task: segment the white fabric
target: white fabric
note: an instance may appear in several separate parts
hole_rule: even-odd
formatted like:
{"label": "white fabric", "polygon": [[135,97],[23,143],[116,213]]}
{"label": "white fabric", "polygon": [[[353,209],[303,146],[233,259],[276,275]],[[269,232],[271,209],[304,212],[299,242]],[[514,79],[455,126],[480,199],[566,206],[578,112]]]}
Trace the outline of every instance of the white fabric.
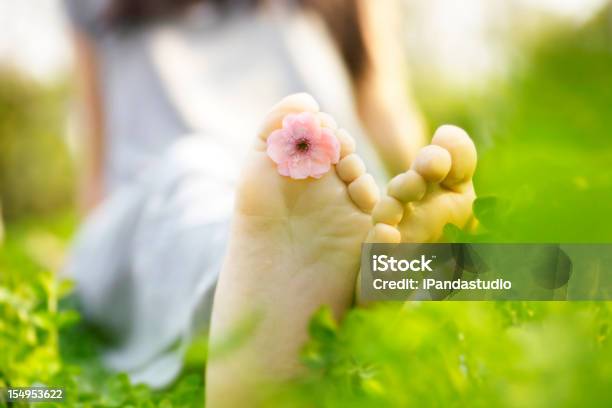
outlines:
{"label": "white fabric", "polygon": [[103,358],[108,368],[129,373],[133,379],[159,388],[172,380],[180,371],[182,356],[193,329],[206,326],[210,315],[215,284],[222,262],[228,235],[230,214],[233,206],[233,193],[239,167],[230,154],[202,137],[192,136],[179,139],[160,160],[160,165],[138,183],[115,191],[86,221],[76,239],[67,271],[77,281],[77,291],[86,317],[112,334],[117,344],[105,352]]}
{"label": "white fabric", "polygon": [[[116,36],[103,42],[102,58],[111,56],[116,65],[104,77],[106,105],[112,110],[108,127],[110,143],[107,170],[113,182],[110,196],[85,223],[76,239],[68,269],[77,280],[77,289],[87,317],[113,334],[118,343],[104,353],[104,362],[113,369],[128,372],[133,380],[159,387],[166,385],[180,372],[182,355],[195,326],[205,326],[209,318],[215,284],[223,258],[233,202],[234,188],[241,161],[253,142],[257,128],[269,107],[288,94],[305,91],[313,94],[320,104],[354,135],[370,170],[382,180],[382,168],[362,132],[354,109],[349,78],[337,53],[319,21],[303,14],[281,10],[266,14],[238,13],[221,20],[188,22],[157,27],[123,40]],[[169,132],[182,127],[197,133],[190,136]],[[139,68],[145,69],[145,84],[139,74]],[[128,61],[116,61],[122,54]]]}

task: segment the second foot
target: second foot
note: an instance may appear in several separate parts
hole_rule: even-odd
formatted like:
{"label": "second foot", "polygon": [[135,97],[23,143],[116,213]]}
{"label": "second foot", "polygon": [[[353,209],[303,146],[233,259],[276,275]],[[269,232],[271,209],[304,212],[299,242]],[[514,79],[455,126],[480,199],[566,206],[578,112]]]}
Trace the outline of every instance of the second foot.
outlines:
{"label": "second foot", "polygon": [[373,221],[397,225],[401,235],[401,242],[413,242],[417,243],[436,242],[442,239],[445,225],[449,223],[463,229],[468,227],[473,223],[472,204],[476,197],[472,180],[477,162],[477,153],[473,142],[463,129],[448,124],[437,129],[430,145],[423,147],[417,154],[411,169],[393,178],[388,184],[386,196],[381,199],[373,212]]}

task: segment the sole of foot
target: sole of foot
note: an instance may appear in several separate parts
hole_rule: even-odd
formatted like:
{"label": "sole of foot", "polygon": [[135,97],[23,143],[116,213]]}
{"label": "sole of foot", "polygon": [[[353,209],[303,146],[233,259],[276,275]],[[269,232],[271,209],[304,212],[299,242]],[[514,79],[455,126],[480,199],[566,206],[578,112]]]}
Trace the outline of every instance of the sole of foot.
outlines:
{"label": "sole of foot", "polygon": [[[265,120],[252,152],[246,161],[238,191],[228,251],[215,296],[210,335],[210,357],[207,369],[207,407],[255,406],[262,383],[290,379],[302,370],[298,355],[307,338],[308,323],[313,313],[324,305],[329,306],[338,320],[352,304],[356,279],[359,270],[361,246],[365,239],[378,242],[399,242],[400,234],[396,228],[382,222],[372,227],[371,212],[379,200],[379,192],[374,180],[366,171],[363,161],[354,153],[355,143],[345,130],[340,129],[329,115],[322,113],[313,98],[306,94],[296,94],[287,97],[273,107]],[[271,133],[281,127],[283,119],[290,113],[310,112],[316,115],[321,125],[332,130],[340,145],[340,161],[320,178],[294,179],[280,175],[276,165],[266,153],[266,140]]]}
{"label": "sole of foot", "polygon": [[425,243],[441,241],[445,225],[449,223],[461,228],[470,228],[474,222],[472,211],[472,204],[476,197],[472,181],[477,162],[477,153],[473,141],[463,129],[450,125],[444,125],[437,129],[430,145],[423,147],[417,154],[410,170],[393,178],[387,186],[387,195],[381,199],[373,211],[373,222],[383,222],[397,227],[401,233],[401,242]]}

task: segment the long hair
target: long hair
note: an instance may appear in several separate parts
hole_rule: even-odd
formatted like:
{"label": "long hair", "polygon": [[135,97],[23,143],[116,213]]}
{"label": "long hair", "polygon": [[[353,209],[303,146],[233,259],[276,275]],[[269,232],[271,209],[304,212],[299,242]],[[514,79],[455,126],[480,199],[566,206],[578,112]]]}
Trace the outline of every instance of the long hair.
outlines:
{"label": "long hair", "polygon": [[[298,6],[315,13],[321,17],[336,44],[354,82],[360,79],[368,64],[368,58],[357,8],[357,0],[296,0]],[[190,7],[199,4],[207,3],[212,4],[222,10],[237,5],[254,8],[262,4],[266,0],[123,0],[113,0],[106,13],[106,21],[110,27],[128,28],[146,24],[154,20],[179,15]]]}

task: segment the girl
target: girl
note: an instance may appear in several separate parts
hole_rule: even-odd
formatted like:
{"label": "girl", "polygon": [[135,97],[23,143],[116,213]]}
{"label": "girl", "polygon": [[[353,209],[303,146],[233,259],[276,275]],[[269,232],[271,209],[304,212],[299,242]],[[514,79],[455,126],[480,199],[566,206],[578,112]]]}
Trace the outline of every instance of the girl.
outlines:
{"label": "girl", "polygon": [[[75,278],[85,316],[110,334],[113,341],[103,356],[108,367],[129,373],[134,381],[158,387],[166,385],[180,372],[182,355],[193,331],[208,324],[215,286],[228,239],[228,228],[239,168],[252,143],[252,137],[267,108],[287,94],[307,91],[357,139],[358,151],[379,183],[408,169],[424,139],[422,120],[405,92],[405,68],[396,30],[399,15],[392,1],[312,0],[277,1],[245,0],[65,0],[73,25],[86,137],[82,176],[82,203],[89,216],[77,236],[68,268]],[[465,201],[471,203],[472,192]]]}

